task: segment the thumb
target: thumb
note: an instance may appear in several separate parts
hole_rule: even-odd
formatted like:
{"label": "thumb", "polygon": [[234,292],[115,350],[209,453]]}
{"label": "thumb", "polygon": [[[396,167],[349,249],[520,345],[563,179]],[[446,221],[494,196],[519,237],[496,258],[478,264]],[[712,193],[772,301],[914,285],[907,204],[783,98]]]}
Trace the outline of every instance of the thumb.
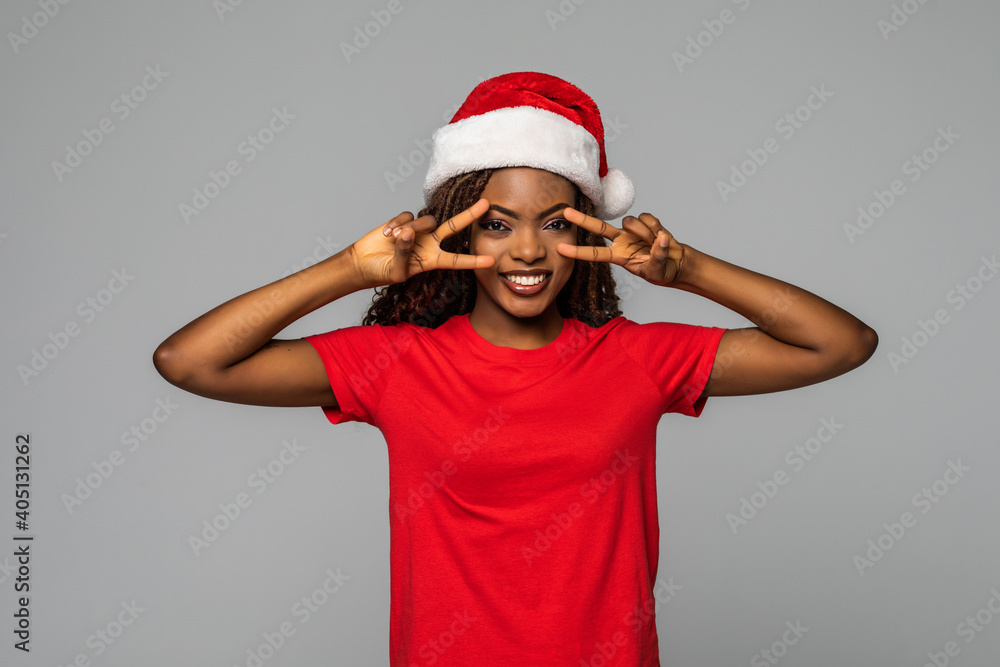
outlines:
{"label": "thumb", "polygon": [[661,231],[652,242],[647,267],[649,279],[660,281],[664,280],[669,272],[668,262],[671,239],[669,234],[665,231]]}
{"label": "thumb", "polygon": [[392,270],[393,278],[400,282],[410,277],[409,266],[414,244],[415,232],[412,228],[404,227],[399,230],[399,234],[394,236],[394,252],[392,262]]}

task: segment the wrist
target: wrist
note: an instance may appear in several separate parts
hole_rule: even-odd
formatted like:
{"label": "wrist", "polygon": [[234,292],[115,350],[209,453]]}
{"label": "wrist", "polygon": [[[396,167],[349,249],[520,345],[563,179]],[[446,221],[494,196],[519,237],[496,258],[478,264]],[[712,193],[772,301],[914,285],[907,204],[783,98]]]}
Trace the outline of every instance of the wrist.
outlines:
{"label": "wrist", "polygon": [[369,284],[361,268],[361,264],[355,244],[353,243],[329,259],[336,262],[337,273],[340,278],[339,282],[345,286],[349,293],[377,287],[379,285]]}
{"label": "wrist", "polygon": [[367,288],[362,275],[357,270],[353,251],[350,246],[333,255],[288,277],[290,288],[301,295],[308,303],[308,311],[322,307],[342,297]]}
{"label": "wrist", "polygon": [[704,261],[704,254],[689,245],[683,244],[679,244],[681,249],[681,256],[678,262],[678,267],[677,272],[670,286],[680,289],[690,291],[695,287]]}
{"label": "wrist", "polygon": [[378,288],[390,283],[379,282],[367,274],[363,268],[363,261],[354,243],[330,259],[339,259],[337,266],[338,284],[343,285],[346,294]]}

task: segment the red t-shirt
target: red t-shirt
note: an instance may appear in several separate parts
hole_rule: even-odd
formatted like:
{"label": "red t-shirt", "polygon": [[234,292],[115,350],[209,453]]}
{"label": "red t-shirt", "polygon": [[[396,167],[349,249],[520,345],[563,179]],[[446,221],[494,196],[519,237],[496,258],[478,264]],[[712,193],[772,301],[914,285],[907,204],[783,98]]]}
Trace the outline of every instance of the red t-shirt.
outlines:
{"label": "red t-shirt", "polygon": [[330,422],[362,421],[380,428],[388,445],[391,590],[390,659],[392,667],[427,665],[659,666],[653,591],[658,563],[659,541],[655,471],[655,436],[661,415],[670,411],[698,417],[706,401],[698,398],[708,378],[723,329],[670,323],[639,324],[619,316],[597,329],[568,318],[556,340],[540,349],[524,350],[495,346],[480,336],[463,314],[434,329],[412,325],[349,327],[306,338],[321,356],[340,408],[323,407]]}

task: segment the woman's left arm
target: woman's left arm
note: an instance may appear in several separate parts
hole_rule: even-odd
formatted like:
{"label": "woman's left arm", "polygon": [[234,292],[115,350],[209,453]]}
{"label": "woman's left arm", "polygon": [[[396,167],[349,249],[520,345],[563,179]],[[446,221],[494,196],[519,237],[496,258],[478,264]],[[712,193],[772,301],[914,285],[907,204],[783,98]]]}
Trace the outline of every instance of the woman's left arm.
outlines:
{"label": "woman's left arm", "polygon": [[711,375],[703,391],[702,396],[743,395],[781,391],[817,383],[845,373],[863,364],[875,351],[879,341],[876,332],[851,314],[816,295],[790,284],[729,263],[677,242],[655,217],[648,213],[623,218],[623,230],[573,209],[566,209],[562,212],[567,220],[612,241],[609,247],[559,245],[562,254],[583,260],[613,262],[654,284],[673,287],[706,297],[746,317],[755,327],[729,330],[722,336]]}
{"label": "woman's left arm", "polygon": [[853,315],[812,293],[790,284],[729,263],[682,245],[682,262],[670,286],[706,297],[742,315],[757,327],[727,330],[721,339],[711,375],[703,392],[705,396],[742,395],[781,391],[817,383],[845,373],[861,365],[872,356],[878,343],[877,333]]}

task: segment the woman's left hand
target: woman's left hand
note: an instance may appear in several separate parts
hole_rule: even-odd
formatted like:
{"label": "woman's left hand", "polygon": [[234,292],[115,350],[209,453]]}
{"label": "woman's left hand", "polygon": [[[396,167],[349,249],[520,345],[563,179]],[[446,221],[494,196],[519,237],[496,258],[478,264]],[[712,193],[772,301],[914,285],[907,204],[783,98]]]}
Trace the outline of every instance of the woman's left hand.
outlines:
{"label": "woman's left hand", "polygon": [[557,244],[557,251],[564,256],[582,260],[614,263],[655,285],[666,286],[676,281],[684,269],[684,247],[662,226],[657,218],[648,213],[643,213],[638,217],[626,216],[622,219],[623,229],[616,228],[599,219],[571,208],[562,210],[563,217],[571,223],[610,240],[610,246],[579,246],[563,243]]}

